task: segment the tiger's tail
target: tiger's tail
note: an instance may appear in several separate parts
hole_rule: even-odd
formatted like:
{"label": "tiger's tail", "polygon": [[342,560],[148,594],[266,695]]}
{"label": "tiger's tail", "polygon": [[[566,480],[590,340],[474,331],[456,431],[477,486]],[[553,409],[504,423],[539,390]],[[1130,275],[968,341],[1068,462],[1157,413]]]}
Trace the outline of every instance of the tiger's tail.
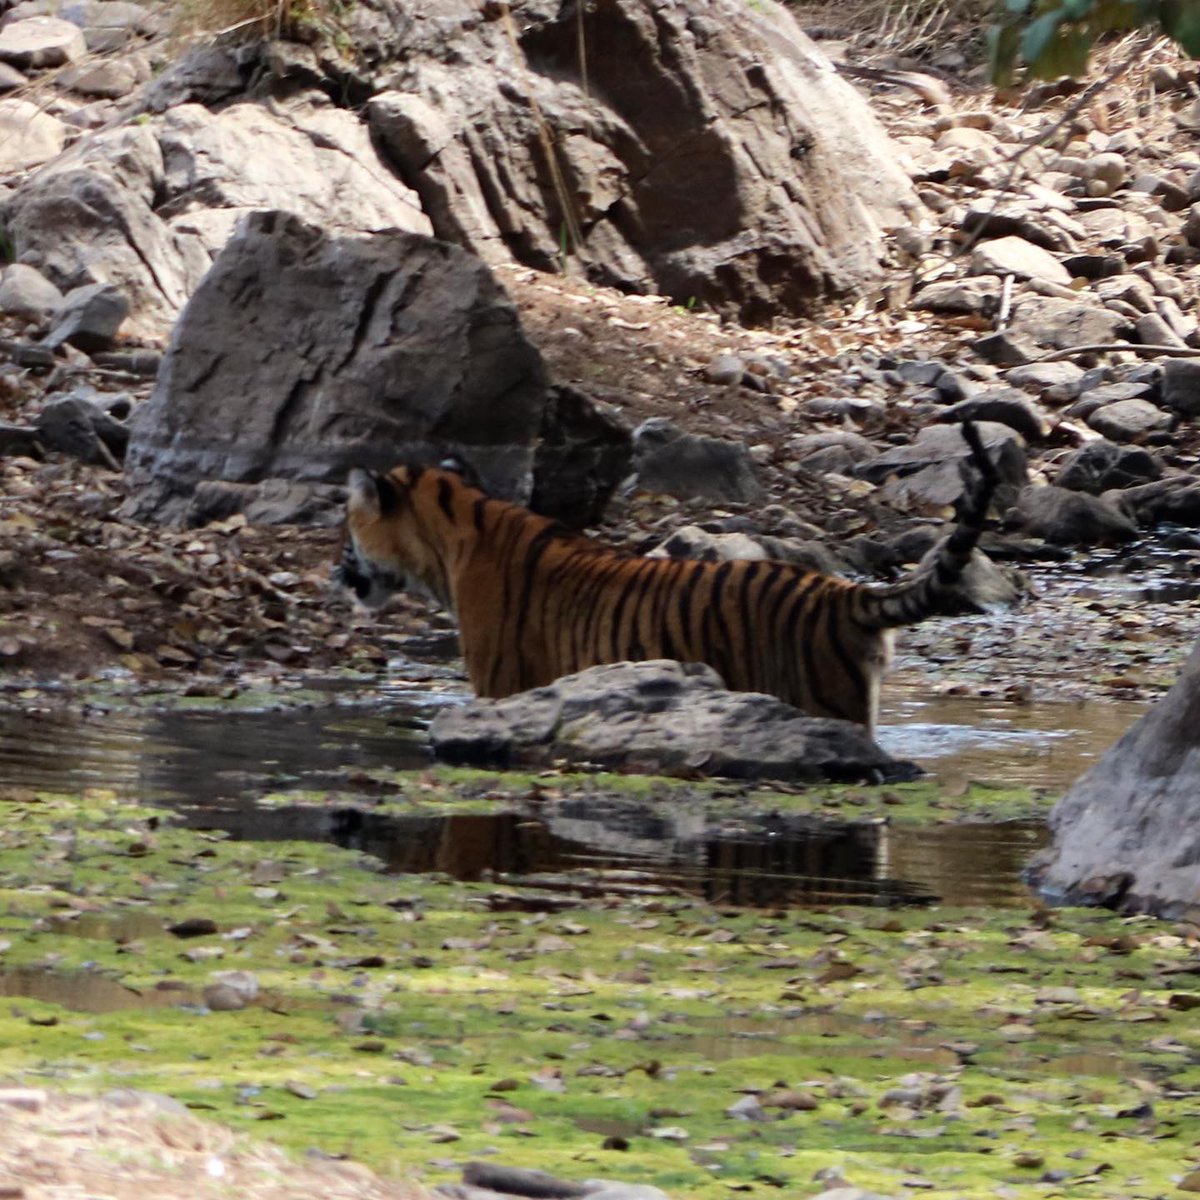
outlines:
{"label": "tiger's tail", "polygon": [[975,422],[965,421],[960,428],[970,451],[970,466],[964,469],[965,487],[957,506],[957,521],[954,530],[929,553],[911,577],[897,584],[881,587],[865,587],[857,594],[862,607],[858,615],[864,626],[880,629],[889,629],[915,624],[931,616],[960,614],[965,611],[981,611],[964,589],[963,576],[973,555],[999,480],[998,470],[983,445]]}

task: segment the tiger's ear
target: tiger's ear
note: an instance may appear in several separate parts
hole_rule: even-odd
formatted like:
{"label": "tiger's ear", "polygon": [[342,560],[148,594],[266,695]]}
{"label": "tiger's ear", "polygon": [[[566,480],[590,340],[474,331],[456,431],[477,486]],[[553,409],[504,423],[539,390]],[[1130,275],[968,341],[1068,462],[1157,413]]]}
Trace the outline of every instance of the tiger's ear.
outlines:
{"label": "tiger's ear", "polygon": [[438,464],[439,469],[457,474],[464,482],[473,487],[480,487],[478,476],[473,467],[462,459],[455,455],[447,455],[440,460]]}
{"label": "tiger's ear", "polygon": [[348,511],[370,519],[376,519],[388,515],[395,510],[399,501],[399,493],[393,482],[386,476],[356,468],[351,470],[347,481],[348,499]]}

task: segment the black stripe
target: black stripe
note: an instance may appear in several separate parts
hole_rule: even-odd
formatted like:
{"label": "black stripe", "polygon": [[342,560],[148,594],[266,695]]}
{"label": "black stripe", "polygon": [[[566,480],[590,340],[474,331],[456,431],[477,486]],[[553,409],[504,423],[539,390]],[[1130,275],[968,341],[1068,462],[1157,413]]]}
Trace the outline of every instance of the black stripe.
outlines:
{"label": "black stripe", "polygon": [[453,522],[455,518],[453,503],[453,494],[454,486],[449,477],[442,475],[437,482],[437,503],[442,512],[449,521]]}
{"label": "black stripe", "polygon": [[[843,637],[845,620],[848,615],[842,605],[837,602],[842,598],[835,596],[832,603],[826,606],[827,639],[830,650],[839,663],[843,672],[851,682],[862,703],[862,707],[866,710],[869,691],[867,680],[862,668],[862,664],[851,655]],[[841,715],[865,723],[869,719],[846,713],[845,709],[840,709]]]}
{"label": "black stripe", "polygon": [[821,584],[829,582],[825,577],[814,574],[789,596],[789,605],[780,634],[781,652],[787,651],[798,654],[801,662],[801,675],[797,682],[801,694],[787,697],[792,703],[808,708],[807,701],[809,697],[820,701],[817,685],[814,630],[810,627],[805,630],[806,636],[798,636],[798,628],[802,622],[810,625],[811,611],[810,602],[822,603]]}
{"label": "black stripe", "polygon": [[682,586],[678,591],[678,606],[680,629],[684,641],[683,652],[690,662],[700,650],[691,635],[692,627],[691,613],[692,599],[699,578],[706,573],[704,563],[692,562],[683,570],[686,576]]}
{"label": "black stripe", "polygon": [[706,648],[705,662],[718,672],[728,686],[731,649],[731,636],[723,605],[724,591],[733,567],[733,562],[727,561],[717,567],[714,574],[708,609],[717,632],[717,637],[711,646]]}
{"label": "black stripe", "polygon": [[515,643],[511,650],[519,657],[518,690],[524,690],[532,685],[527,667],[528,660],[524,643],[525,630],[528,623],[530,598],[541,557],[551,542],[555,539],[557,532],[553,526],[546,526],[533,536],[525,549],[525,560],[521,592],[516,612]]}
{"label": "black stripe", "polygon": [[638,576],[656,560],[644,559],[636,564],[630,572],[615,606],[610,641],[611,652],[608,661],[616,662],[630,657],[628,644],[621,639],[620,633],[624,614],[638,580]]}
{"label": "black stripe", "polygon": [[488,498],[484,496],[480,496],[473,502],[473,519],[476,532],[482,536],[485,526],[485,512]]}

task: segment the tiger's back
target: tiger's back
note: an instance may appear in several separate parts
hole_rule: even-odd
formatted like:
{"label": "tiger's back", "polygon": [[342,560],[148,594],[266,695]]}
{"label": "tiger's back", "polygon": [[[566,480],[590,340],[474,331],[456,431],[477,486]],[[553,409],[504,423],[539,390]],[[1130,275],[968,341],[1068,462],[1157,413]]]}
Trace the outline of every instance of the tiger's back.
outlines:
{"label": "tiger's back", "polygon": [[629,556],[509,503],[488,497],[451,471],[403,466],[382,477],[358,471],[351,473],[342,579],[367,604],[378,604],[399,587],[427,592],[456,615],[469,679],[477,695],[501,698],[600,663],[661,658],[707,663],[735,690],[768,692],[814,715],[842,718],[874,728],[880,679],[890,657],[891,629],[946,610],[990,500],[990,484],[973,498],[973,507],[925,570],[903,584],[875,588],[778,561],[707,562]]}

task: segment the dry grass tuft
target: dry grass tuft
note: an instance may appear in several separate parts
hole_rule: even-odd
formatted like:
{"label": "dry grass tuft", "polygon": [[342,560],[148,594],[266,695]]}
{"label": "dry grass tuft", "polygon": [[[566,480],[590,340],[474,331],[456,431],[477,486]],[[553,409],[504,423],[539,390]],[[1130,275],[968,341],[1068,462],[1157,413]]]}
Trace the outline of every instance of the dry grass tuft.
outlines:
{"label": "dry grass tuft", "polygon": [[302,40],[311,40],[303,34],[337,27],[339,4],[331,0],[180,0],[175,6],[174,32],[178,35],[188,37],[214,37],[244,31],[253,36],[291,37],[302,36]]}
{"label": "dry grass tuft", "polygon": [[800,1],[790,4],[803,28],[819,28],[848,37],[880,53],[922,58],[950,43],[964,47],[976,41],[981,58],[985,32],[996,9],[996,0],[836,0]]}

